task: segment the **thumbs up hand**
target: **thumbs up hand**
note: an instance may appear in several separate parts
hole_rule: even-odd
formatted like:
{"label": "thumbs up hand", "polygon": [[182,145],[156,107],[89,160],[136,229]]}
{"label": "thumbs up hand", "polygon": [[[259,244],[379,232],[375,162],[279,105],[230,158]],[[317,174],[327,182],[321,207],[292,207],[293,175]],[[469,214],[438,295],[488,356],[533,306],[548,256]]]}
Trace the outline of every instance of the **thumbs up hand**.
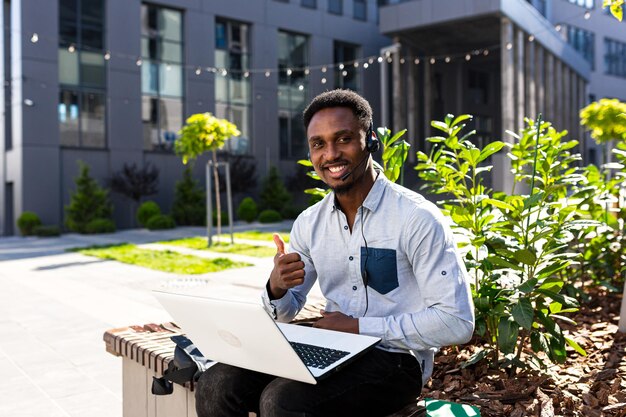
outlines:
{"label": "thumbs up hand", "polygon": [[277,252],[274,258],[274,267],[271,273],[269,282],[270,284],[271,296],[276,299],[282,298],[288,289],[303,284],[305,274],[304,265],[298,253],[286,253],[285,248],[285,243],[279,234],[275,233],[273,236],[274,243],[276,244]]}

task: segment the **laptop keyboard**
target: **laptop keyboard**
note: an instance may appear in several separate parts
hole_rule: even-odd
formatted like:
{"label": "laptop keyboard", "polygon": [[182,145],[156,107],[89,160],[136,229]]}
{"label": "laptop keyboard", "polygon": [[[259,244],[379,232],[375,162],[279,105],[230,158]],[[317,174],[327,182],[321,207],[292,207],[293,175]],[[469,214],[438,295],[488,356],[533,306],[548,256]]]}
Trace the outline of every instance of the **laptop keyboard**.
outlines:
{"label": "laptop keyboard", "polygon": [[323,369],[349,354],[350,352],[331,349],[318,346],[294,342],[290,342],[290,343],[296,352],[305,364],[306,366],[321,369]]}

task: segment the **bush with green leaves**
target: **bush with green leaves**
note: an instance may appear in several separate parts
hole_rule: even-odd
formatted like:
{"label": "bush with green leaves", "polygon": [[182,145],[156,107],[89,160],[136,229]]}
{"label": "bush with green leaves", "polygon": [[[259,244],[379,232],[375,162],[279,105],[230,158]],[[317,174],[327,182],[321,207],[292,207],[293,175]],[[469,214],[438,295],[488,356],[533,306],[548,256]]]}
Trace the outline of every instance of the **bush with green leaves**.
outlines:
{"label": "bush with green leaves", "polygon": [[199,185],[197,180],[193,178],[190,166],[183,171],[183,178],[176,183],[174,199],[172,207],[172,216],[178,225],[202,226],[206,224],[206,194]]}
{"label": "bush with green leaves", "polygon": [[92,220],[99,219],[110,219],[112,214],[112,206],[109,200],[108,191],[98,185],[98,184],[90,175],[90,167],[81,161],[79,161],[80,173],[76,180],[76,190],[71,193],[70,202],[65,208],[66,217],[65,222],[68,229],[80,233],[87,233],[87,226]]}
{"label": "bush with green leaves", "polygon": [[35,236],[42,237],[55,237],[60,236],[61,232],[59,227],[56,225],[40,225],[33,228],[33,233]]}
{"label": "bush with green leaves", "polygon": [[249,223],[254,221],[258,215],[258,207],[256,203],[253,198],[249,197],[245,197],[238,206],[237,213],[238,218],[245,221]]}
{"label": "bush with green leaves", "polygon": [[262,187],[260,195],[260,208],[264,210],[271,209],[279,211],[284,207],[291,202],[291,195],[287,190],[275,166],[271,166],[269,170],[268,176],[263,179],[262,183]]}
{"label": "bush with green leaves", "polygon": [[173,218],[168,215],[158,214],[151,217],[146,223],[146,228],[150,230],[158,230],[171,229],[176,227],[176,224]]}
{"label": "bush with green leaves", "polygon": [[137,211],[137,219],[139,223],[142,227],[146,227],[149,220],[153,217],[162,214],[159,206],[156,202],[152,201],[146,201],[140,205]]}
{"label": "bush with green leaves", "polygon": [[20,233],[24,236],[29,236],[34,234],[34,229],[41,225],[41,221],[39,217],[36,213],[29,211],[24,211],[19,217],[17,221],[18,228],[20,229]]}
{"label": "bush with green leaves", "polygon": [[266,209],[268,210],[263,210],[259,215],[258,219],[260,223],[274,223],[282,221],[282,217],[280,213],[278,211],[270,209]]}
{"label": "bush with green leaves", "polygon": [[[580,156],[568,152],[578,144],[574,141],[562,142],[564,132],[558,132],[547,123],[538,126],[528,120],[509,153],[516,182],[529,182],[529,193],[525,195],[495,193],[484,186],[484,176],[493,168],[485,162],[505,147],[504,142],[494,141],[480,150],[470,141],[473,131],[460,136],[470,115],[453,116],[448,114],[444,122],[433,122],[432,126],[445,134],[428,139],[433,145],[430,155],[419,152],[417,169],[429,192],[448,196],[441,204],[443,211],[452,219],[454,231],[462,241],[460,245],[469,272],[476,313],[476,333],[484,338],[486,345],[466,365],[488,357],[493,366],[509,367],[514,374],[516,368],[545,365],[539,352],[544,352],[551,361],[565,362],[567,344],[583,355],[583,349],[560,329],[559,322],[572,322],[564,315],[577,309],[577,300],[561,293],[565,282],[560,273],[578,256],[568,246],[574,232],[595,224],[581,218],[577,211],[578,199],[567,198],[574,185],[586,181],[575,166]],[[531,342],[532,351],[524,351],[527,341]]]}
{"label": "bush with green leaves", "polygon": [[[213,210],[212,213],[212,225],[217,227],[218,223],[217,210]],[[227,223],[229,223],[229,219],[228,212],[226,211],[221,211],[221,218],[222,222]]]}
{"label": "bush with green leaves", "polygon": [[116,231],[115,223],[111,219],[101,218],[97,218],[92,220],[86,225],[83,233],[90,234],[112,233]]}

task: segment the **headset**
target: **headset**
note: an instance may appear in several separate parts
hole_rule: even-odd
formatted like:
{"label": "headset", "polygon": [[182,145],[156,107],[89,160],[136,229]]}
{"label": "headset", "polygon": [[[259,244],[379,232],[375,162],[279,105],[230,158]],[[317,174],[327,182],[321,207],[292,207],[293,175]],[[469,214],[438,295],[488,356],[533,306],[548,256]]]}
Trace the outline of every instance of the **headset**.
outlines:
{"label": "headset", "polygon": [[370,124],[368,130],[366,134],[366,149],[367,149],[369,153],[373,153],[377,152],[380,148],[380,142],[378,138],[374,136],[373,121],[374,120],[370,120]]}

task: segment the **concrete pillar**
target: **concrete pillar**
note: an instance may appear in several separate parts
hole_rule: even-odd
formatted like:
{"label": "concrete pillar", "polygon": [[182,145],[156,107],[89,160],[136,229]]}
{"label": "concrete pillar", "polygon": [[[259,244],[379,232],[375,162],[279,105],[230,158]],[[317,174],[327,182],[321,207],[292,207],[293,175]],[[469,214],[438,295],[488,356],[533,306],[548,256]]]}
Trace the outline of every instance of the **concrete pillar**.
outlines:
{"label": "concrete pillar", "polygon": [[563,81],[562,83],[563,87],[563,105],[561,108],[563,116],[563,126],[559,129],[563,130],[566,129],[571,133],[572,123],[571,125],[572,117],[571,95],[570,84],[570,76],[571,72],[569,67],[563,63],[562,67]]}
{"label": "concrete pillar", "polygon": [[[393,126],[392,130],[394,134],[405,127],[405,121],[404,100],[405,96],[404,91],[401,60],[402,57],[400,45],[392,52],[392,67],[393,75],[392,82],[393,96],[392,100],[393,106]],[[397,37],[393,40],[399,45],[399,40]]]}
{"label": "concrete pillar", "polygon": [[[424,81],[423,85],[424,91],[424,112],[423,110],[424,118],[424,128],[423,130],[424,138],[430,137],[432,132],[430,125],[433,116],[432,105],[432,64],[427,60],[429,59],[424,59]],[[425,141],[423,146],[425,147],[424,152],[428,152],[430,149],[430,143]]]}
{"label": "concrete pillar", "polygon": [[[417,150],[417,136],[418,138],[417,110],[418,106],[417,101],[417,90],[418,88],[416,78],[417,69],[413,62],[412,57],[406,61],[407,89],[407,122],[406,127],[408,131],[405,136],[405,140],[411,144],[411,151],[409,151],[407,161],[410,163],[415,163],[416,159],[415,154]],[[413,56],[416,55],[412,53],[409,55]]]}
{"label": "concrete pillar", "polygon": [[[583,157],[583,163],[588,164],[596,161],[590,161],[588,155],[588,148],[590,145],[589,138],[589,134],[586,132],[584,130],[580,124],[580,118],[577,119],[579,131],[579,139],[582,145],[580,146]],[[579,112],[586,104],[587,99],[586,88],[586,84],[585,80],[580,76],[577,83],[578,93],[578,102]]]}
{"label": "concrete pillar", "polygon": [[532,119],[536,119],[537,115],[536,81],[537,74],[536,69],[536,63],[535,42],[526,42],[525,55],[525,61],[526,65],[525,76],[526,83],[525,88],[525,112],[526,116]]}
{"label": "concrete pillar", "polygon": [[525,34],[521,29],[517,28],[515,30],[515,42],[514,46],[515,56],[514,60],[515,76],[515,105],[514,109],[515,115],[515,130],[519,131],[524,127],[525,107],[525,49],[524,45],[525,41]]}
{"label": "concrete pillar", "polygon": [[554,106],[552,111],[553,117],[553,121],[557,130],[563,130],[563,65],[559,58],[555,58],[554,65],[554,83],[555,87],[554,94],[554,100],[555,98]]}
{"label": "concrete pillar", "polygon": [[[505,132],[508,130],[515,130],[515,107],[514,103],[515,87],[514,58],[513,50],[514,34],[514,30],[512,22],[507,18],[501,18],[501,50],[501,109],[502,129],[501,134],[502,140],[512,143],[513,139],[510,135]],[[508,192],[512,189],[513,179],[510,170],[510,160],[502,153],[494,155],[493,182],[493,187],[495,191],[504,191]]]}
{"label": "concrete pillar", "polygon": [[545,100],[545,49],[539,44],[535,44],[535,88],[536,110],[537,114],[540,113],[545,113],[546,109]]}
{"label": "concrete pillar", "polygon": [[545,90],[545,109],[544,120],[550,120],[554,125],[555,121],[555,86],[554,82],[555,78],[554,73],[554,56],[548,51],[544,49],[545,55],[545,75],[544,80]]}

